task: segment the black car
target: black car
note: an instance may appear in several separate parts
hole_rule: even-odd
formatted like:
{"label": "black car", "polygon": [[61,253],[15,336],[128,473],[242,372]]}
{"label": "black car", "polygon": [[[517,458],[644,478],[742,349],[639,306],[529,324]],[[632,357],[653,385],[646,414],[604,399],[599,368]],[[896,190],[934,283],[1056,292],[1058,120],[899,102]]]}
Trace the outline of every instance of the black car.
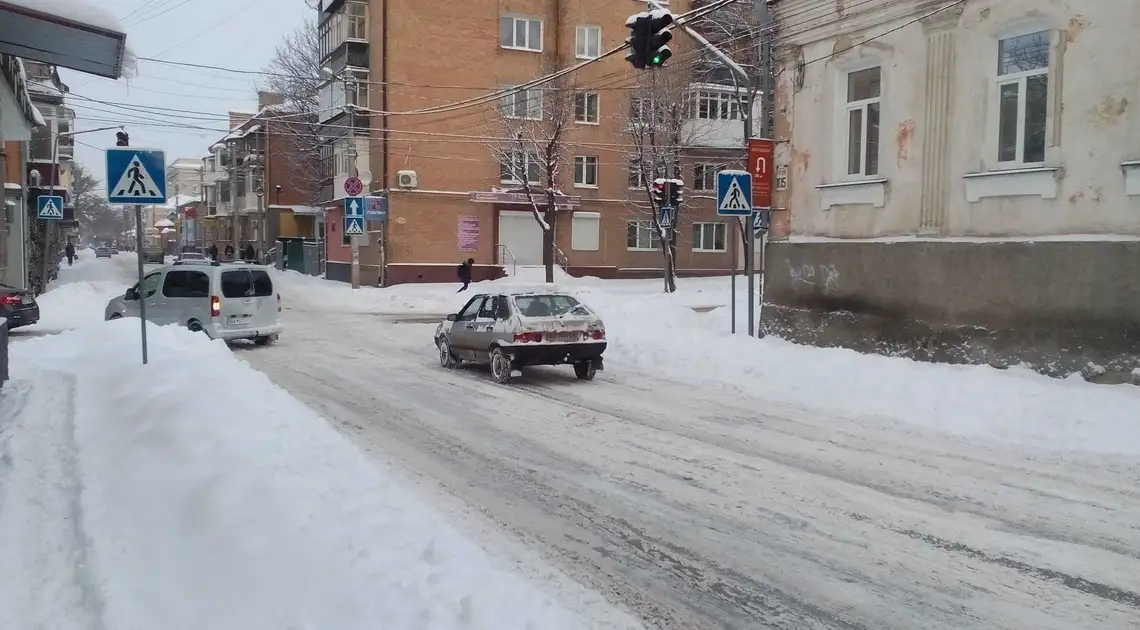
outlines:
{"label": "black car", "polygon": [[0,317],[8,319],[8,328],[12,329],[33,324],[39,321],[40,315],[39,307],[33,295],[28,291],[0,283]]}

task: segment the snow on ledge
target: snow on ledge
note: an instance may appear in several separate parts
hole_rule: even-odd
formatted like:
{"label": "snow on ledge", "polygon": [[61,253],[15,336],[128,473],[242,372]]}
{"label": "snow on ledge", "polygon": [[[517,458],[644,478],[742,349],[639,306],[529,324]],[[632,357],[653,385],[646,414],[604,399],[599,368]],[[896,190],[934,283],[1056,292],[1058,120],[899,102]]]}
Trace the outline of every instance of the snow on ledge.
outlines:
{"label": "snow on ledge", "polygon": [[[126,35],[126,30],[119,19],[110,11],[91,0],[2,0],[4,4],[22,8],[104,30]],[[137,57],[128,45],[124,44],[124,52],[121,69],[123,77],[132,78],[138,76]]]}
{"label": "snow on ledge", "polygon": [[1060,235],[1023,236],[963,236],[937,237],[905,235],[861,238],[841,238],[822,236],[792,235],[785,242],[796,244],[801,243],[915,243],[925,242],[946,243],[1023,243],[1046,242],[1129,242],[1140,241],[1140,235],[1116,234],[1062,234]]}

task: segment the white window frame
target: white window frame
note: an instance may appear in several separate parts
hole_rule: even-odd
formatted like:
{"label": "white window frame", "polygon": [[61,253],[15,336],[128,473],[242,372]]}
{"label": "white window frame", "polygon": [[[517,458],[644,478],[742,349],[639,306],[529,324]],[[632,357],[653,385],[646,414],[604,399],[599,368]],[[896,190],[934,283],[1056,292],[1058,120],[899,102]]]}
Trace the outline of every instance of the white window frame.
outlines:
{"label": "white window frame", "polygon": [[[598,188],[599,170],[599,163],[598,156],[574,156],[574,188]],[[592,179],[589,175],[592,168]]]}
{"label": "white window frame", "polygon": [[[523,165],[529,179],[533,164],[536,174],[536,179],[526,182],[525,184],[534,185],[541,183],[542,172],[541,165],[536,155],[530,152],[520,151],[512,151],[500,155],[500,160],[509,159],[514,159],[522,155]],[[516,178],[507,179],[503,177],[503,165],[500,161],[500,182],[505,184],[524,185],[520,179]],[[511,169],[512,175],[518,169]]]}
{"label": "white window frame", "polygon": [[[576,26],[575,39],[575,59],[595,59],[600,56],[602,47],[601,26],[584,25]],[[591,52],[591,44],[593,44],[593,49]]]}
{"label": "white window frame", "polygon": [[[730,88],[720,88],[706,85],[692,90],[688,96],[691,106],[690,118],[700,120],[741,120],[741,103],[734,91]],[[705,111],[702,116],[702,105]]]}
{"label": "white window frame", "polygon": [[[843,173],[845,178],[880,178],[882,165],[881,156],[883,117],[882,97],[884,89],[884,74],[882,65],[870,65],[846,72],[843,81],[842,101],[844,105],[841,127],[844,138]],[[852,75],[875,69],[879,71],[879,83],[880,87],[878,96],[854,101],[848,101],[849,87]],[[870,105],[879,105],[879,136],[876,144],[877,156],[875,173],[867,173],[869,113]],[[850,118],[853,111],[861,111],[860,150],[858,172],[850,173],[850,152],[852,139],[850,131]]]}
{"label": "white window frame", "polygon": [[[504,49],[540,53],[544,51],[543,42],[545,35],[545,25],[542,19],[528,16],[512,14],[502,14],[500,18],[500,47]],[[517,25],[519,21],[527,23],[526,31],[527,35],[527,41],[520,44],[517,40]],[[511,20],[511,45],[503,43],[503,29],[505,20]],[[530,42],[531,23],[538,22],[539,28],[537,47],[533,47],[534,42]]]}
{"label": "white window frame", "polygon": [[724,164],[700,162],[693,165],[693,173],[692,190],[704,192],[716,190],[717,172],[726,168]]}
{"label": "white window frame", "polygon": [[[368,41],[368,3],[356,0],[349,0],[345,4],[342,10],[344,14],[344,37],[345,41]],[[360,13],[353,13],[351,9],[357,9]]]}
{"label": "white window frame", "polygon": [[[651,220],[627,220],[626,225],[626,239],[627,251],[658,251],[660,248],[660,233]],[[635,239],[636,246],[630,246],[628,239],[629,227],[637,225],[637,235]],[[649,239],[648,246],[642,246],[642,234],[649,234]]]}
{"label": "white window frame", "polygon": [[[544,94],[542,88],[528,88],[505,94],[500,100],[501,114],[504,118],[518,120],[543,120],[543,102]],[[502,90],[514,88],[519,86],[502,86]]]}
{"label": "white window frame", "polygon": [[[996,150],[995,164],[1001,169],[1042,167],[1046,164],[1044,153],[1041,160],[1030,162],[1024,161],[1025,139],[1027,81],[1031,78],[1044,76],[1046,81],[1046,129],[1045,148],[1048,149],[1049,102],[1053,88],[1050,78],[1050,73],[1053,62],[1053,30],[1046,28],[1024,29],[1003,34],[998,38],[994,47],[995,65],[994,74],[995,80],[994,99],[994,140],[988,150]],[[1045,67],[1003,75],[999,75],[1001,59],[1001,42],[1019,37],[1038,34],[1044,34],[1049,44],[1047,63]],[[1003,87],[1009,85],[1018,85],[1018,107],[1016,124],[1015,160],[1001,160],[1001,92]]]}
{"label": "white window frame", "polygon": [[[693,225],[692,251],[696,253],[726,253],[728,250],[728,235],[727,224],[722,222],[695,222]],[[707,230],[711,230],[712,234],[713,248],[707,248],[703,247],[703,239]],[[722,248],[716,249],[716,238],[718,230],[720,232]],[[697,232],[701,232],[699,238]]]}
{"label": "white window frame", "polygon": [[[575,123],[581,124],[596,125],[600,125],[600,93],[591,91],[579,91],[574,94]],[[594,106],[593,119],[591,120],[589,104],[592,100]],[[586,114],[584,118],[578,117],[579,109]],[[581,108],[579,108],[580,100],[582,101]]]}

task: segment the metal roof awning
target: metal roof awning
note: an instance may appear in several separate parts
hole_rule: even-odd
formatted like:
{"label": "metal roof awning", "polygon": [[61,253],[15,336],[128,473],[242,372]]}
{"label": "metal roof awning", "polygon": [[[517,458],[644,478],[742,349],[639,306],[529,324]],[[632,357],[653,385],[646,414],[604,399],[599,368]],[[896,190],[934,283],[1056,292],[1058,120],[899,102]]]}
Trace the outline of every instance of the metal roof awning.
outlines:
{"label": "metal roof awning", "polygon": [[103,11],[82,0],[70,0],[54,3],[43,3],[43,7],[28,0],[0,0],[0,52],[108,78],[117,79],[122,76],[126,49],[126,34],[113,29]]}

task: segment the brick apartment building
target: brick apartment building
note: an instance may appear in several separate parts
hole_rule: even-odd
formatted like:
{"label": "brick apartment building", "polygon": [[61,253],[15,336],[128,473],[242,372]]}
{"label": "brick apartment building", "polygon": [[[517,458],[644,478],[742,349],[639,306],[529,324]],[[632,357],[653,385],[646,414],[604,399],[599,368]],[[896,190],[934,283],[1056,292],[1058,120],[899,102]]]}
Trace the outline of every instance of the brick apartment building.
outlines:
{"label": "brick apartment building", "polygon": [[203,158],[200,177],[204,194],[202,224],[199,240],[205,248],[214,243],[222,251],[228,243],[236,248],[247,241],[252,243],[259,254],[274,247],[279,237],[320,238],[321,209],[312,204],[316,188],[316,159],[302,144],[311,143],[296,116],[283,111],[281,95],[267,92],[258,92],[258,110],[254,112],[229,112],[230,132],[210,146],[210,155]]}
{"label": "brick apartment building", "polygon": [[[321,149],[321,205],[325,207],[326,269],[329,279],[348,280],[352,247],[342,228],[343,183],[355,167],[367,182],[366,194],[389,195],[388,222],[369,222],[368,245],[361,250],[362,281],[375,284],[383,274],[386,283],[451,281],[456,263],[471,257],[488,274],[496,264],[540,265],[542,232],[517,184],[505,178],[492,139],[503,137],[500,102],[426,115],[368,115],[370,111],[403,112],[441,106],[489,94],[600,55],[625,41],[627,16],[645,9],[644,3],[621,0],[477,0],[461,6],[394,0],[351,1],[326,0],[319,10],[321,66],[334,72],[321,93],[322,121],[330,139]],[[559,263],[572,274],[611,277],[649,276],[660,273],[662,263],[644,189],[629,164],[633,149],[623,130],[640,93],[635,87],[647,79],[617,53],[573,74],[574,105],[557,186],[562,194],[556,236]],[[705,132],[691,142],[677,168],[686,183],[686,199],[678,224],[677,265],[679,275],[714,274],[729,271],[738,239],[714,210],[715,169],[738,163],[743,143],[743,124],[729,85],[701,84],[686,95],[684,108]],[[678,32],[669,69],[683,69],[700,55],[682,54],[687,38]],[[671,9],[677,14],[687,9],[690,0],[672,0]]]}

